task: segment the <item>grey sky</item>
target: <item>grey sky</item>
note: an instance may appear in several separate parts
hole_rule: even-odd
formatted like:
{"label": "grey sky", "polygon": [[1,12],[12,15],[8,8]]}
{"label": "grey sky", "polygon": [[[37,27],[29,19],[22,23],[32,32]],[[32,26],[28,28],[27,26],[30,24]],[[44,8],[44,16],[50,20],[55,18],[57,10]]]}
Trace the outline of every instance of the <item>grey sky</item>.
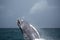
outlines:
{"label": "grey sky", "polygon": [[60,28],[60,0],[0,0],[0,28],[12,28],[10,27],[15,28],[17,27],[16,22],[17,18],[20,17],[24,17],[24,19],[28,21],[28,22],[32,24],[40,27],[41,28]]}

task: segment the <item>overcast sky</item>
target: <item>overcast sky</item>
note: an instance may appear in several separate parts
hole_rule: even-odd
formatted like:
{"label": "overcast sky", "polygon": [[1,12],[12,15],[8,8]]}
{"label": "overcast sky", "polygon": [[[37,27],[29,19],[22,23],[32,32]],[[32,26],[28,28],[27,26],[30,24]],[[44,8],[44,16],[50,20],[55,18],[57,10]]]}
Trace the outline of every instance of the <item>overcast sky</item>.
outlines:
{"label": "overcast sky", "polygon": [[41,28],[60,28],[60,0],[0,0],[0,28],[17,28],[16,21],[18,17],[21,17],[19,18],[24,17],[25,20],[32,24],[40,27]]}

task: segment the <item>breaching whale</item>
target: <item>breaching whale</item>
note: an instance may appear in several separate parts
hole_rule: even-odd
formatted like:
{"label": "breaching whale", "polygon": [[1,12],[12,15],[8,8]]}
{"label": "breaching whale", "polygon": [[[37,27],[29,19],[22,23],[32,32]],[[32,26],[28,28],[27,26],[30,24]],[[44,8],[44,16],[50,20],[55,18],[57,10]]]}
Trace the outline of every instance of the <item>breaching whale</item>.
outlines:
{"label": "breaching whale", "polygon": [[24,20],[22,19],[18,19],[17,22],[18,27],[19,27],[22,32],[24,36],[24,39],[27,40],[39,40],[40,38],[40,36],[38,32],[35,27],[34,27],[30,24]]}

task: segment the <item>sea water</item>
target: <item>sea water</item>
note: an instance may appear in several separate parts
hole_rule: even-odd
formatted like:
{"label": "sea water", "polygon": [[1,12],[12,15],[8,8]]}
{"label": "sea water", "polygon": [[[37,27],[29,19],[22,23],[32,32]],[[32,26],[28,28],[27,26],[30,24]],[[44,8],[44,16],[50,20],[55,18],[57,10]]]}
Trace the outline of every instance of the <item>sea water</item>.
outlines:
{"label": "sea water", "polygon": [[[17,28],[0,28],[0,40],[24,40],[22,32]],[[40,28],[39,30],[40,36],[40,40],[60,40],[60,28]]]}

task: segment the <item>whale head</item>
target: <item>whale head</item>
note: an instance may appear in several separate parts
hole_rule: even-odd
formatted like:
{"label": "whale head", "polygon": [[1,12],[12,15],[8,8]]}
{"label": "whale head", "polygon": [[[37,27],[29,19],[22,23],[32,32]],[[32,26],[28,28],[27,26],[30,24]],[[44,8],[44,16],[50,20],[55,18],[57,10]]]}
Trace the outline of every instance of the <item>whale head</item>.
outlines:
{"label": "whale head", "polygon": [[17,19],[17,23],[18,27],[21,27],[22,23],[23,25],[24,20],[22,19]]}

